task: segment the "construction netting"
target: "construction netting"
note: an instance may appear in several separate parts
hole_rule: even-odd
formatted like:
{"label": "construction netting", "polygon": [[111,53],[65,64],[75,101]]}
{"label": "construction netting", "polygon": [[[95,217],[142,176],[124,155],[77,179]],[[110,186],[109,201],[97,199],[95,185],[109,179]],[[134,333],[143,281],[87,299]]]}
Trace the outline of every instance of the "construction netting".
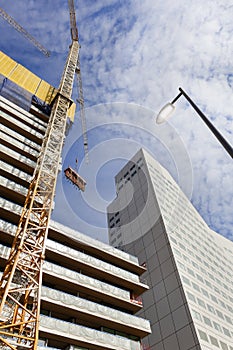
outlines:
{"label": "construction netting", "polygon": [[129,261],[133,263],[138,264],[138,258],[134,256],[122,251],[115,248],[109,245],[95,239],[89,236],[71,228],[63,225],[57,222],[51,220],[50,223],[50,227],[54,229],[68,237],[73,239],[74,241],[83,243],[89,246],[92,246],[101,250],[108,253],[109,255],[116,256],[121,259],[127,261]]}
{"label": "construction netting", "polygon": [[[65,280],[78,286],[79,284],[83,288],[89,289],[109,296],[127,301],[130,301],[130,293],[127,291],[95,279],[65,268],[49,262],[45,261],[43,265],[43,271],[48,274],[56,277],[58,276]],[[0,257],[7,259],[10,253],[10,248],[1,244],[0,245]]]}
{"label": "construction netting", "polygon": [[130,292],[119,288],[109,284],[95,279],[80,273],[71,270],[46,261],[45,261],[43,265],[43,271],[53,276],[59,276],[63,279],[73,284],[80,285],[84,288],[93,290],[102,294],[104,294],[120,299],[127,301],[130,301]]}
{"label": "construction netting", "polygon": [[141,350],[140,342],[133,341],[129,339],[103,332],[92,329],[75,324],[63,321],[58,319],[52,318],[45,316],[40,316],[40,330],[43,332],[50,333],[64,337],[76,340],[85,343],[95,345],[101,347],[108,348],[112,350]]}
{"label": "construction netting", "polygon": [[[12,102],[26,110],[29,111],[32,102],[41,110],[46,114],[50,114],[51,109],[51,105],[56,97],[58,92],[54,87],[34,74],[29,70],[23,66],[12,59],[1,51],[0,52],[0,95],[8,99]],[[76,108],[76,104],[71,100],[71,104],[68,110],[67,115],[73,123]]]}
{"label": "construction netting", "polygon": [[59,243],[49,240],[47,242],[46,248],[51,250],[55,252],[57,251],[60,255],[62,251],[63,255],[86,264],[93,267],[95,269],[100,269],[100,270],[125,280],[130,281],[136,283],[140,283],[139,278],[137,275],[103,261],[81,252],[63,245]]}
{"label": "construction netting", "polygon": [[31,106],[32,94],[10,80],[4,76],[0,74],[0,95],[27,111],[29,111]]}
{"label": "construction netting", "polygon": [[45,300],[49,302],[61,304],[74,310],[80,311],[84,313],[88,314],[94,317],[107,319],[109,321],[132,327],[150,332],[149,321],[133,315],[128,314],[123,312],[100,304],[81,298],[59,291],[51,288],[43,287],[41,296],[43,300]]}

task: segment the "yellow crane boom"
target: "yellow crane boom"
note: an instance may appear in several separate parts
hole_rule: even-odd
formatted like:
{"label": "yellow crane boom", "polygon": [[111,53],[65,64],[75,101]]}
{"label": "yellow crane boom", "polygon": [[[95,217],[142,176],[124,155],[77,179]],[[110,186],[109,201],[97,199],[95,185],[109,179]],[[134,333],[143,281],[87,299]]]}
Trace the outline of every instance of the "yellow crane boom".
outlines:
{"label": "yellow crane boom", "polygon": [[10,25],[13,27],[19,32],[27,39],[38,49],[46,56],[48,57],[50,56],[50,52],[42,45],[29,33],[19,24],[8,14],[1,8],[0,9],[0,15],[3,19],[7,21],[9,25]]}
{"label": "yellow crane boom", "polygon": [[40,157],[39,157],[28,192],[10,254],[0,284],[0,348],[16,350],[26,348],[32,350],[36,350],[38,341],[39,330],[40,298],[42,282],[42,266],[45,256],[45,246],[53,202],[66,125],[67,113],[70,104],[74,78],[77,67],[80,46],[77,40],[72,40],[67,60],[64,69],[56,99],[53,106],[49,122],[42,146]]}

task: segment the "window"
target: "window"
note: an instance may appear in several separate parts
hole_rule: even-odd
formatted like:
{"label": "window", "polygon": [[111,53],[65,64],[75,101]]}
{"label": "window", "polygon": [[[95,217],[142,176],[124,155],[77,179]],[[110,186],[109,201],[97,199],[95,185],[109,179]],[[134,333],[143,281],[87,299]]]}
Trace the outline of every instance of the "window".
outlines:
{"label": "window", "polygon": [[226,309],[226,306],[224,302],[219,299],[219,303],[222,307]]}
{"label": "window", "polygon": [[208,292],[204,289],[202,288],[201,290],[204,296],[207,296],[205,297],[209,298],[209,296]]}
{"label": "window", "polygon": [[212,325],[211,320],[207,317],[203,316],[203,319],[206,324],[211,327],[212,327]]}
{"label": "window", "polygon": [[198,298],[197,297],[197,301],[200,306],[204,308],[206,308],[204,301]]}
{"label": "window", "polygon": [[213,325],[216,330],[220,332],[222,332],[221,327],[217,322],[213,321]]}
{"label": "window", "polygon": [[213,275],[212,274],[208,272],[209,277],[213,282],[215,280]]}
{"label": "window", "polygon": [[220,341],[220,345],[222,350],[228,350],[228,348],[227,344],[223,343],[225,342]]}
{"label": "window", "polygon": [[185,284],[190,285],[190,281],[187,277],[183,276],[182,275],[182,279]]}
{"label": "window", "polygon": [[206,270],[200,266],[199,268],[201,272],[205,275],[206,275]]}
{"label": "window", "polygon": [[231,337],[231,334],[229,330],[224,327],[222,327],[223,329],[223,333],[228,336]]}
{"label": "window", "polygon": [[190,256],[194,256],[194,255],[193,251],[192,251],[188,249],[187,248],[188,253]]}
{"label": "window", "polygon": [[130,169],[131,172],[135,167],[137,165],[134,164]]}
{"label": "window", "polygon": [[194,277],[195,277],[195,273],[193,272],[194,271],[189,268],[187,268],[188,273]]}
{"label": "window", "polygon": [[200,292],[200,289],[198,285],[197,284],[193,282],[192,284],[194,289]]}
{"label": "window", "polygon": [[217,310],[216,311],[216,312],[219,318],[220,317],[222,319],[224,319],[224,317],[221,311]]}
{"label": "window", "polygon": [[211,288],[212,286],[210,282],[206,280],[205,279],[205,284],[209,287]]}
{"label": "window", "polygon": [[215,314],[215,311],[214,307],[208,304],[207,303],[207,308],[211,313]]}
{"label": "window", "polygon": [[197,279],[201,282],[204,283],[204,281],[202,277],[198,274],[196,274]]}
{"label": "window", "polygon": [[175,238],[174,237],[170,237],[170,240],[176,244],[177,244],[177,242]]}
{"label": "window", "polygon": [[207,342],[208,342],[208,338],[206,333],[198,329],[198,332],[201,339]]}
{"label": "window", "polygon": [[[180,252],[181,251],[176,250],[178,249],[173,248],[173,249],[175,253],[176,254],[181,257],[182,256]],[[165,214],[164,217],[166,217]],[[169,219],[169,218],[168,217],[168,219]]]}
{"label": "window", "polygon": [[[179,243],[179,246],[182,248],[180,249],[186,250],[185,246],[183,244]],[[178,235],[178,234],[177,233],[177,235]]]}
{"label": "window", "polygon": [[178,266],[183,270],[185,271],[186,269],[184,264],[178,261],[177,262]]}
{"label": "window", "polygon": [[188,292],[187,293],[188,299],[194,302],[196,302],[195,297],[192,293]]}
{"label": "window", "polygon": [[192,310],[193,316],[194,318],[200,321],[202,321],[202,319],[200,313],[194,310]]}
{"label": "window", "polygon": [[210,336],[210,340],[211,344],[217,347],[219,347],[218,340],[214,337],[210,335],[209,338]]}
{"label": "window", "polygon": [[213,302],[214,301],[216,303],[218,303],[217,298],[211,294],[210,295],[210,296]]}
{"label": "window", "polygon": [[220,290],[215,286],[213,287],[215,292],[218,294],[220,294]]}
{"label": "window", "polygon": [[232,322],[231,318],[226,315],[224,315],[226,320],[228,323],[232,324]]}
{"label": "window", "polygon": [[187,256],[183,255],[184,260],[188,262],[190,262],[190,260]]}

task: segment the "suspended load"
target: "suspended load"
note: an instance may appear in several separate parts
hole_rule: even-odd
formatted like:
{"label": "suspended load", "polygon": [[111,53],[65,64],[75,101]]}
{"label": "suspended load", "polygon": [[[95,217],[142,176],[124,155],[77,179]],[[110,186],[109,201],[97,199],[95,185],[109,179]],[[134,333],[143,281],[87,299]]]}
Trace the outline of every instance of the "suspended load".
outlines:
{"label": "suspended load", "polygon": [[69,166],[68,168],[64,170],[65,175],[67,179],[68,179],[77,187],[84,192],[85,191],[86,181],[73,169]]}

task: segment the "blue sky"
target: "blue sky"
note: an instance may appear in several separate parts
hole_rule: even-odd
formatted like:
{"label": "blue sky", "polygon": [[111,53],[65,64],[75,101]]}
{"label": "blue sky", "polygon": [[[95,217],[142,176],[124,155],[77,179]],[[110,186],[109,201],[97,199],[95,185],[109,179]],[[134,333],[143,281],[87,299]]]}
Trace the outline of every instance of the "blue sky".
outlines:
{"label": "blue sky", "polygon": [[[86,110],[90,155],[89,165],[82,161],[83,155],[80,121],[78,115],[66,140],[63,155],[63,164],[75,166],[75,159],[79,158],[79,172],[88,181],[87,190],[84,194],[74,190],[61,173],[58,180],[53,218],[103,241],[107,241],[106,218],[105,212],[107,204],[115,197],[114,176],[125,162],[141,147],[145,148],[170,171],[206,222],[214,230],[233,240],[233,179],[233,161],[184,99],[177,101],[175,114],[166,125],[157,126],[154,121],[154,116],[166,102],[170,101],[177,95],[179,85],[189,94],[229,142],[233,145],[233,63],[232,59],[233,45],[233,4],[227,0],[176,0],[143,0],[124,1],[118,0],[75,0],[81,48],[81,67]],[[58,87],[70,43],[69,14],[66,1],[56,0],[27,1],[21,0],[16,2],[0,0],[0,5],[47,48],[51,51],[51,58],[46,58],[4,21],[0,18],[0,38],[1,50],[53,85]],[[77,91],[74,87],[74,99]]]}

